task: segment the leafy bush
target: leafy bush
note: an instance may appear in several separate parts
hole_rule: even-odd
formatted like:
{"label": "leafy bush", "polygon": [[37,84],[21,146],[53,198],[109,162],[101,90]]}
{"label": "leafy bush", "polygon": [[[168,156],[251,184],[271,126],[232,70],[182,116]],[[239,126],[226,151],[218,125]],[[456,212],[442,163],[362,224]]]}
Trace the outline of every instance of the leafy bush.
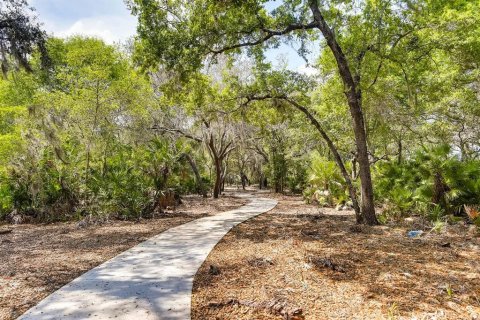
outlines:
{"label": "leafy bush", "polygon": [[5,177],[0,193],[6,193],[6,197],[2,198],[2,216],[15,209],[17,213],[47,222],[66,220],[90,215],[107,217],[112,216],[124,219],[137,219],[142,216],[150,216],[162,191],[174,189],[176,193],[189,192],[196,188],[195,182],[186,170],[184,163],[177,161],[176,155],[172,153],[166,141],[157,141],[148,146],[132,148],[131,146],[118,144],[111,150],[111,154],[100,161],[91,161],[89,169],[74,163],[65,163],[58,159],[51,147],[40,149],[40,155],[33,153],[26,157],[15,159],[15,163],[11,165],[11,170]]}
{"label": "leafy bush", "polygon": [[290,167],[290,173],[288,179],[288,188],[294,193],[300,193],[305,187],[307,180],[307,169],[303,162],[302,161],[298,161],[293,163]]}
{"label": "leafy bush", "polygon": [[322,157],[318,152],[314,152],[311,157],[310,166],[307,172],[308,176],[307,182],[308,186],[304,192],[304,197],[309,201],[315,200],[317,202],[322,205],[333,205],[337,203],[344,203],[348,198],[345,182],[335,162]]}
{"label": "leafy bush", "polygon": [[451,150],[449,146],[440,146],[432,149],[417,152],[412,159],[407,160],[400,164],[396,162],[386,162],[377,164],[374,171],[376,198],[382,202],[389,213],[400,216],[410,213],[421,213],[429,216],[431,220],[436,221],[443,216],[449,214],[461,214],[464,204],[480,204],[480,161],[473,160],[467,161],[461,161]]}

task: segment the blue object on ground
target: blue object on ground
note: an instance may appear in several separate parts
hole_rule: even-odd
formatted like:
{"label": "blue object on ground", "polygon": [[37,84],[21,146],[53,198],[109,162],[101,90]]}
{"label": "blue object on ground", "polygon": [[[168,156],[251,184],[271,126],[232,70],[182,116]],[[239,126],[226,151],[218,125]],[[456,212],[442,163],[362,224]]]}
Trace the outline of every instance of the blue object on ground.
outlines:
{"label": "blue object on ground", "polygon": [[413,231],[408,231],[407,234],[408,237],[411,238],[417,237],[423,234],[423,231],[421,230],[411,230]]}

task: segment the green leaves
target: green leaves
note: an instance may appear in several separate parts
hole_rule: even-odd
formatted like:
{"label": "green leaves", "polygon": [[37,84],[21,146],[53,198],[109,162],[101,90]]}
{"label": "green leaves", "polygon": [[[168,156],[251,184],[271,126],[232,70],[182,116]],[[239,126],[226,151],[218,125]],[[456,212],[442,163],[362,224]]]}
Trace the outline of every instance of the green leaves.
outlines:
{"label": "green leaves", "polygon": [[263,0],[235,1],[224,1],[220,2],[208,0],[190,1],[165,1],[133,0],[128,2],[133,14],[137,15],[139,22],[137,44],[137,59],[146,67],[156,66],[160,64],[177,71],[182,74],[188,74],[197,71],[202,67],[207,56],[213,54],[214,60],[216,54],[223,52],[235,54],[240,53],[244,47],[250,55],[257,56],[262,54],[257,49],[263,47],[276,47],[282,41],[288,41],[293,38],[305,40],[309,37],[309,24],[311,20],[305,3],[298,1],[284,1],[271,12],[267,10],[267,1]]}
{"label": "green leaves", "polygon": [[452,152],[448,145],[442,145],[436,148],[418,152],[414,158],[401,164],[390,162],[378,164],[376,168],[375,175],[377,198],[386,199],[396,205],[390,210],[399,210],[402,214],[418,211],[428,214],[429,210],[440,210],[443,214],[448,213],[453,214],[461,211],[463,206],[480,202],[479,192],[480,170],[478,161],[461,162]]}

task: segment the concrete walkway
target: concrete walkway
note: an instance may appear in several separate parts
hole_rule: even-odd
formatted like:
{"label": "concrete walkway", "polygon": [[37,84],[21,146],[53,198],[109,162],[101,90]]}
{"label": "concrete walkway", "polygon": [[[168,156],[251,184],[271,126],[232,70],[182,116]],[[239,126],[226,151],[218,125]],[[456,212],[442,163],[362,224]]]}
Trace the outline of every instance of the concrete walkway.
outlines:
{"label": "concrete walkway", "polygon": [[168,230],[136,246],[82,275],[49,296],[19,318],[24,320],[69,319],[132,319],[139,320],[162,319],[190,319],[191,294],[194,275],[218,241],[234,226],[250,218],[270,210],[277,204],[276,200],[243,195],[252,201],[240,208],[209,217],[201,218]]}

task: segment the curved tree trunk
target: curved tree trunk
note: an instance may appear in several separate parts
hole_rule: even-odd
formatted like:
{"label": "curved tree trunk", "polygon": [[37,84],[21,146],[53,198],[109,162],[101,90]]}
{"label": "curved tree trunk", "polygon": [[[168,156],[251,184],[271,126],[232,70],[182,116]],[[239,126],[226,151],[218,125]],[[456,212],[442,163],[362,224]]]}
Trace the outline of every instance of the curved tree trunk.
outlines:
{"label": "curved tree trunk", "polygon": [[184,155],[191,167],[196,179],[198,189],[204,198],[207,198],[207,191],[204,186],[197,166],[194,159],[192,158],[190,154],[185,153]]}
{"label": "curved tree trunk", "polygon": [[349,174],[337,149],[330,138],[315,117],[310,113],[308,109],[293,100],[286,98],[285,100],[287,101],[300,111],[305,114],[310,121],[315,127],[327,144],[327,145],[332,153],[336,163],[340,169],[341,173],[345,180],[349,193],[355,213],[357,223],[361,223],[363,221],[360,208],[358,202],[356,191],[351,178]]}
{"label": "curved tree trunk", "polygon": [[336,60],[340,75],[346,88],[345,94],[347,99],[352,119],[357,151],[357,160],[359,164],[359,173],[361,184],[361,214],[362,222],[372,225],[378,224],[375,213],[373,194],[373,186],[371,176],[370,165],[368,155],[366,132],[361,103],[361,91],[358,85],[358,79],[354,80],[347,60],[340,46],[336,40],[334,33],[327,24],[322,14],[319,9],[317,0],[310,0],[309,3],[314,19],[323,35]]}

